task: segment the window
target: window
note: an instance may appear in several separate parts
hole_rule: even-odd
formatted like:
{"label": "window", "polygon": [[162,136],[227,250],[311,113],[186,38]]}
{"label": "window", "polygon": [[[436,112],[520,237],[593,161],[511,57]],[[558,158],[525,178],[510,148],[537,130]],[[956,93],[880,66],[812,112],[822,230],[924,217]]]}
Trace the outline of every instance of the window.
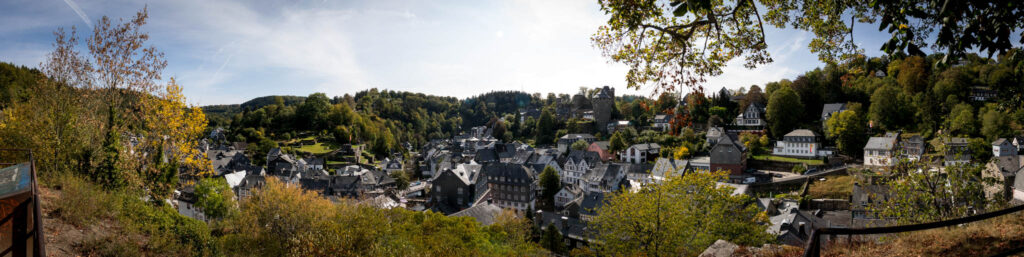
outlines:
{"label": "window", "polygon": [[463,187],[462,189],[461,187],[457,189],[457,194],[461,196],[462,194],[463,196]]}

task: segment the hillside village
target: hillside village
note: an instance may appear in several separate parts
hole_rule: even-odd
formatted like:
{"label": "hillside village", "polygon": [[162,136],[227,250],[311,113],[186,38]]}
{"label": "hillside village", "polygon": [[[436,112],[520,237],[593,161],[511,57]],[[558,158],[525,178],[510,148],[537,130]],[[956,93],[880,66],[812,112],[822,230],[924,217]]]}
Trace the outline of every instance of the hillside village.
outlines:
{"label": "hillside village", "polygon": [[[33,1],[3,5],[14,23],[0,63],[0,232],[0,256],[833,256],[1004,256],[1024,252],[1024,89],[1024,6],[1006,1],[915,2],[701,1],[599,1],[586,7],[543,1],[495,6],[442,3],[456,8],[416,8],[342,3],[233,3],[215,8],[185,1],[152,4],[156,34],[146,30],[151,4],[100,4],[65,1],[60,10]],[[876,35],[853,31],[856,23],[878,27]],[[138,7],[134,16],[112,19],[105,15]],[[545,18],[564,11],[572,21]],[[734,76],[739,63],[753,74]],[[487,25],[464,21],[487,16]],[[606,66],[591,65],[599,54]]]}
{"label": "hillside village", "polygon": [[[230,142],[223,128],[213,129],[201,145],[218,177],[224,180],[239,198],[244,198],[272,177],[332,199],[356,198],[382,208],[403,208],[416,211],[430,211],[457,217],[472,217],[483,225],[491,225],[503,210],[513,210],[530,218],[539,229],[553,224],[569,250],[594,243],[593,233],[588,233],[588,223],[601,209],[607,196],[623,190],[636,191],[669,178],[696,172],[726,171],[729,177],[718,186],[731,188],[734,195],[746,195],[756,200],[756,205],[771,217],[767,230],[781,244],[804,247],[813,229],[829,227],[865,227],[893,223],[874,215],[868,204],[887,197],[888,186],[871,182],[878,172],[906,162],[921,162],[929,172],[942,172],[947,167],[972,163],[972,149],[965,138],[944,137],[931,144],[918,134],[895,131],[876,131],[864,134],[863,158],[844,155],[821,134],[829,119],[847,111],[847,103],[826,103],[821,108],[819,127],[797,128],[783,134],[780,139],[753,150],[740,136],[758,138],[769,134],[765,103],[754,101],[726,124],[689,125],[685,129],[698,134],[701,145],[691,154],[679,155],[655,142],[638,142],[613,151],[607,135],[626,130],[662,133],[681,130],[673,119],[683,117],[665,113],[655,115],[641,127],[632,121],[611,119],[615,95],[614,88],[604,87],[590,91],[591,95],[578,94],[558,100],[554,118],[561,120],[579,120],[594,127],[582,129],[593,133],[566,133],[547,145],[533,145],[520,141],[505,141],[494,136],[494,131],[504,120],[485,126],[474,127],[450,138],[434,138],[416,148],[406,142],[407,155],[393,154],[377,161],[359,144],[345,144],[327,153],[315,154],[300,151],[286,152],[279,147],[255,158],[265,158],[265,165],[255,165],[246,155],[246,142]],[[1001,181],[984,189],[988,198],[1018,201],[1024,200],[1024,171],[1020,154],[1024,148],[1024,136],[993,140],[987,153],[973,153],[993,156],[985,165],[983,177]],[[176,202],[179,213],[205,221],[202,209],[194,208],[193,188],[181,189]],[[859,182],[838,187],[826,197],[807,193],[807,188],[837,180],[850,182],[851,178]],[[545,199],[541,175],[547,168],[553,170],[559,177],[557,193]],[[540,111],[524,108],[517,116],[522,120],[540,118]],[[981,102],[992,101],[986,90],[974,90],[970,99]],[[406,186],[396,183],[395,174],[404,172],[416,174]],[[296,148],[316,144],[316,139],[302,139],[286,145]],[[745,95],[723,89],[720,94],[733,96],[728,100],[738,104]],[[685,100],[674,109],[686,109]]]}

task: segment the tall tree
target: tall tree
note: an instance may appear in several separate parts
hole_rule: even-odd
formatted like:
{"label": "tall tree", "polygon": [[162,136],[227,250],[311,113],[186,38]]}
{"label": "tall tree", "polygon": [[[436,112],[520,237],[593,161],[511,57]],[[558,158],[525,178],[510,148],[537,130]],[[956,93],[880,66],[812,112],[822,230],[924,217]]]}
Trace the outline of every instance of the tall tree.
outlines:
{"label": "tall tree", "polygon": [[534,131],[535,139],[535,144],[539,146],[552,144],[555,139],[555,135],[556,131],[555,122],[552,112],[550,108],[544,108],[536,124],[535,133]]}
{"label": "tall tree", "polygon": [[803,114],[803,104],[798,94],[787,86],[773,92],[772,97],[769,101],[766,112],[766,115],[772,135],[779,137],[787,133],[797,126]]}
{"label": "tall tree", "polygon": [[550,166],[546,166],[542,172],[539,177],[539,185],[543,188],[542,193],[542,198],[548,206],[553,206],[553,201],[554,197],[561,188],[561,183],[558,172],[554,168]]}
{"label": "tall tree", "polygon": [[1012,48],[1011,40],[1015,34],[1024,35],[1024,7],[1011,1],[962,1],[954,3],[943,1],[924,2],[905,0],[875,1],[870,2],[856,1],[756,0],[763,7],[761,11],[755,1],[644,1],[600,0],[601,10],[610,16],[607,23],[599,28],[590,40],[612,61],[623,63],[629,68],[626,77],[628,87],[655,84],[662,90],[671,91],[683,86],[700,91],[706,77],[721,75],[723,65],[736,58],[743,58],[745,68],[752,68],[772,62],[765,42],[764,21],[778,28],[789,26],[815,34],[808,46],[823,61],[831,64],[864,53],[853,41],[853,28],[858,22],[867,25],[879,24],[878,30],[890,32],[891,38],[880,47],[882,51],[892,56],[911,55],[924,56],[923,48],[931,41],[931,48],[946,52],[942,62],[949,63],[959,60],[972,48],[990,53],[1002,53]]}
{"label": "tall tree", "polygon": [[866,143],[866,135],[867,123],[859,112],[859,107],[858,110],[849,110],[843,111],[838,114],[831,117],[826,121],[826,136],[835,142],[838,150],[844,154],[851,156],[858,156],[862,153],[863,147]]}

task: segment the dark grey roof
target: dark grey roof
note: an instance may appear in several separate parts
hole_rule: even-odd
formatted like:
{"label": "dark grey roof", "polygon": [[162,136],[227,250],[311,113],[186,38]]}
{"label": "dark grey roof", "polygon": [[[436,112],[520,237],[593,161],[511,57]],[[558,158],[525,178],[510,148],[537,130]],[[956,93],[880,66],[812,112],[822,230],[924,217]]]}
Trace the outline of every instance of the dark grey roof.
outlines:
{"label": "dark grey roof", "polygon": [[522,165],[503,163],[487,163],[482,168],[482,172],[488,177],[491,182],[495,180],[492,178],[504,177],[508,181],[511,179],[516,179],[528,183],[533,183],[535,176],[534,171],[529,167]]}
{"label": "dark grey roof", "polygon": [[822,111],[821,118],[825,118],[833,113],[841,111],[846,109],[846,104],[844,103],[830,103],[824,105]]}
{"label": "dark grey roof", "polygon": [[591,193],[587,193],[584,197],[580,207],[581,207],[580,212],[583,214],[594,215],[600,208],[604,203],[604,192],[593,192]]}
{"label": "dark grey roof", "polygon": [[315,177],[305,178],[300,178],[299,182],[301,187],[306,190],[321,193],[325,193],[329,187],[331,182],[330,177],[324,176],[317,176]]}
{"label": "dark grey roof", "polygon": [[581,160],[585,160],[591,166],[597,163],[600,163],[600,156],[598,153],[589,151],[581,150],[571,150],[564,160],[560,162],[563,166],[567,160],[571,160],[575,163],[577,163]]}
{"label": "dark grey roof", "polygon": [[550,223],[554,228],[558,229],[561,235],[578,240],[584,240],[589,241],[590,239],[586,229],[586,225],[577,218],[564,216],[558,213],[544,211],[539,214],[540,216],[541,224],[539,224],[542,229],[546,229]]}

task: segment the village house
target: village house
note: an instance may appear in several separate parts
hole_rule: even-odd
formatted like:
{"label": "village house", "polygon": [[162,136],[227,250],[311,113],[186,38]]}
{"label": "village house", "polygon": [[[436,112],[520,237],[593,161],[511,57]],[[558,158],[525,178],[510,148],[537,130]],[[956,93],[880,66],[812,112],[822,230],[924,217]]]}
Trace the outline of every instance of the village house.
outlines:
{"label": "village house", "polygon": [[921,160],[925,151],[927,146],[923,138],[919,135],[902,135],[899,142],[900,154],[901,158],[911,161],[916,161]]}
{"label": "village house", "polygon": [[761,103],[755,103],[750,104],[744,111],[735,118],[732,124],[735,129],[741,131],[763,130],[767,123],[764,118],[765,108]]}
{"label": "village house", "polygon": [[685,160],[679,160],[668,158],[658,158],[655,162],[650,174],[650,181],[646,181],[646,183],[659,183],[671,177],[681,177],[686,172],[690,170],[689,162]]}
{"label": "village house", "polygon": [[590,134],[568,134],[563,136],[558,140],[557,144],[557,148],[560,152],[564,153],[569,151],[572,144],[576,142],[581,140],[587,142],[588,144],[593,143],[597,138]]}
{"label": "village house", "polygon": [[475,194],[474,192],[475,188],[472,183],[472,177],[478,174],[468,174],[464,171],[460,172],[450,169],[446,169],[433,179],[431,183],[430,200],[433,205],[432,209],[447,215],[462,210],[471,206],[473,202]]}
{"label": "village house", "polygon": [[823,125],[822,127],[828,127],[824,125],[827,121],[829,119],[833,116],[847,109],[846,103],[829,103],[824,105],[823,106],[821,116],[821,121]]}
{"label": "village house", "polygon": [[620,161],[638,164],[650,161],[652,161],[659,156],[661,148],[657,143],[642,143],[640,144],[635,144],[627,148],[619,153]]}
{"label": "village house", "polygon": [[863,165],[870,167],[889,167],[894,165],[895,161],[894,157],[896,153],[897,141],[897,137],[870,137],[864,148],[864,154]]}
{"label": "village house", "polygon": [[484,165],[481,172],[487,177],[488,188],[492,191],[491,194],[494,203],[503,208],[514,209],[521,211],[529,209],[535,209],[535,190],[537,189],[535,172],[529,167],[522,165],[499,163],[493,163]]}
{"label": "village house", "polygon": [[740,175],[744,172],[746,165],[746,149],[736,140],[729,136],[723,136],[712,148],[710,151],[709,170],[714,171],[729,171],[730,175]]}
{"label": "village house", "polygon": [[602,162],[606,162],[611,160],[615,157],[613,153],[611,153],[609,149],[610,143],[609,141],[595,141],[588,146],[587,151],[598,153]]}
{"label": "village house", "polygon": [[773,155],[782,156],[802,158],[817,158],[826,156],[831,154],[831,151],[823,150],[820,143],[821,135],[813,131],[806,129],[798,129],[784,135],[783,140],[777,141],[776,145],[773,149]]}
{"label": "village house", "polygon": [[663,132],[672,130],[671,122],[672,118],[673,117],[667,114],[657,114],[659,115],[655,115],[652,121],[652,127],[657,129],[658,130]]}
{"label": "village house", "polygon": [[576,185],[581,188],[586,188],[582,178],[586,174],[600,162],[600,158],[597,153],[586,151],[572,150],[564,159],[562,165],[563,172],[559,174],[562,181],[562,183]]}
{"label": "village house", "polygon": [[944,166],[964,165],[970,163],[971,155],[968,145],[968,140],[965,138],[959,138],[956,137],[952,138],[946,138],[942,140],[945,148],[944,157]]}

